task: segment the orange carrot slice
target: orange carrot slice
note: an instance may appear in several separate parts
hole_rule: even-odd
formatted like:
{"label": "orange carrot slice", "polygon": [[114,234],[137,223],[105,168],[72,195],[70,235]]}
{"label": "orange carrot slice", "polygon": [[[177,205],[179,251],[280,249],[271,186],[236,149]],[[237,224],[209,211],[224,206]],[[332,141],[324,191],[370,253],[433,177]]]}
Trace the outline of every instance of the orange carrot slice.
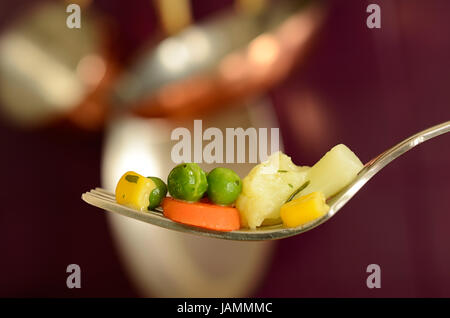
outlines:
{"label": "orange carrot slice", "polygon": [[163,200],[162,205],[164,216],[174,221],[185,224],[218,231],[229,231],[238,230],[240,227],[240,217],[239,212],[236,208],[216,205],[214,204],[202,202],[195,202],[193,203],[176,200],[168,197]]}

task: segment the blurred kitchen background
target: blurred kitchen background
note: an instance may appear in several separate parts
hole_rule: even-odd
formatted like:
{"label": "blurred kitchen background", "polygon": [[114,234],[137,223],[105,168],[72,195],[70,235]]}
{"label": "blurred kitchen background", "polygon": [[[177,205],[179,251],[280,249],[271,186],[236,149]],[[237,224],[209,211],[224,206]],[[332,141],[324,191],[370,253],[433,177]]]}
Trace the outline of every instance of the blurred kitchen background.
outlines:
{"label": "blurred kitchen background", "polygon": [[[448,135],[427,142],[385,168],[331,221],[303,235],[272,243],[239,243],[192,237],[105,213],[81,201],[81,193],[100,185],[113,191],[117,177],[127,169],[165,177],[173,166],[167,158],[171,148],[170,132],[174,127],[191,125],[194,118],[202,118],[209,127],[280,127],[284,150],[296,164],[311,165],[335,144],[345,143],[365,162],[409,135],[450,118],[450,2],[445,0],[346,0],[303,0],[281,1],[259,0],[140,0],[124,2],[116,0],[50,1],[5,0],[0,2],[0,135],[2,178],[0,189],[0,297],[127,297],[148,296],[357,297],[450,297],[450,184]],[[366,266],[375,263],[381,266],[381,289],[366,288]],[[66,288],[66,266],[75,263],[81,266],[81,289]],[[81,29],[66,28],[67,6],[73,2],[81,6]],[[381,6],[381,29],[366,28],[367,8],[372,2]],[[250,165],[230,165],[244,177]]]}

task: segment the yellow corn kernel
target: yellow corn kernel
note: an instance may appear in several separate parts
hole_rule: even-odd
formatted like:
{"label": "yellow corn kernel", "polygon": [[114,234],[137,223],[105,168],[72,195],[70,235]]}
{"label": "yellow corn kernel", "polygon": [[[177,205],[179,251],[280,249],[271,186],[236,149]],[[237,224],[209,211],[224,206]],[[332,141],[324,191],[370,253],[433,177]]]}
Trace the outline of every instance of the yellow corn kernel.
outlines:
{"label": "yellow corn kernel", "polygon": [[288,227],[296,227],[305,224],[314,220],[322,216],[329,211],[329,207],[326,203],[326,198],[322,192],[312,192],[312,193],[298,198],[287,203],[282,206],[280,210],[280,215],[284,225]]}
{"label": "yellow corn kernel", "polygon": [[150,194],[156,187],[155,183],[150,179],[131,171],[124,174],[119,181],[116,187],[115,195],[116,197],[116,201],[120,204],[122,204],[141,211],[146,211],[150,203],[149,198]]}

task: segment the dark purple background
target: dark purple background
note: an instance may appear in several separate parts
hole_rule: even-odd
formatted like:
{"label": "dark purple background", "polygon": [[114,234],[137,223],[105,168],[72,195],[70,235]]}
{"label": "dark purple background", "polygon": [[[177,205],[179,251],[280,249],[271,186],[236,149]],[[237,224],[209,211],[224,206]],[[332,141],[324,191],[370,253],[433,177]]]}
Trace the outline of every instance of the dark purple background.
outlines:
{"label": "dark purple background", "polygon": [[[402,139],[420,130],[450,118],[450,1],[371,1],[331,1],[330,15],[316,47],[307,64],[295,70],[289,78],[271,92],[281,123],[287,151],[297,163],[312,164],[327,150],[337,143],[346,143],[365,162]],[[443,136],[421,146],[393,163],[377,176],[331,221],[301,236],[283,240],[278,243],[274,260],[265,279],[253,296],[276,297],[392,297],[450,297],[450,208],[449,136]],[[81,193],[100,184],[100,165],[103,133],[81,133],[77,130],[59,126],[30,132],[21,131],[2,122],[0,126],[2,181],[0,185],[0,296],[138,296],[128,281],[113,246],[105,215],[81,201]],[[147,1],[102,1],[95,2],[98,8],[112,16],[121,26],[116,43],[124,62],[155,31],[155,16]],[[366,6],[370,3],[379,3],[382,9],[382,30],[370,30],[365,26]],[[4,26],[31,1],[2,2],[0,9],[0,27]],[[70,263],[78,263],[83,270],[82,289],[67,290],[65,268]],[[201,19],[227,5],[232,1],[203,1],[193,1],[196,19]],[[380,264],[382,272],[382,289],[371,290],[366,287],[366,266],[372,263]]]}

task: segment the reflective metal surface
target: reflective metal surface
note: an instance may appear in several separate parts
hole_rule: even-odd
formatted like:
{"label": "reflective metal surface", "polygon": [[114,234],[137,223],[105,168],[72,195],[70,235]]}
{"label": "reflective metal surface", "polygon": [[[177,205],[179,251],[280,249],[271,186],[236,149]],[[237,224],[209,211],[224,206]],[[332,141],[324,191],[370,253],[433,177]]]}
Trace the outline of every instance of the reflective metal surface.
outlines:
{"label": "reflective metal surface", "polygon": [[285,228],[281,225],[273,226],[261,227],[255,230],[243,230],[227,232],[221,232],[206,230],[174,222],[162,216],[162,214],[157,212],[140,212],[115,203],[114,195],[100,188],[96,188],[82,195],[83,200],[90,204],[109,211],[114,212],[136,219],[152,224],[173,230],[215,238],[232,240],[245,241],[273,240],[284,238],[305,232],[323,223],[332,217],[377,173],[388,164],[400,156],[421,143],[450,131],[450,121],[447,121],[411,136],[378,156],[365,165],[355,180],[338,194],[327,201],[330,206],[329,212],[321,218],[299,227],[293,228]]}
{"label": "reflective metal surface", "polygon": [[[69,29],[66,25],[67,14],[64,4],[53,2],[35,6],[28,12],[22,16],[0,35],[0,111],[9,121],[21,127],[38,127],[62,118],[66,116],[85,103],[87,97],[93,94],[105,79],[108,67],[108,63],[105,58],[105,41],[101,25],[93,15],[87,14],[83,17],[83,27],[79,29]],[[89,126],[94,116],[92,111],[83,116],[83,126]],[[88,111],[91,106],[83,109]]]}
{"label": "reflective metal surface", "polygon": [[169,117],[186,118],[227,107],[232,103],[263,93],[280,81],[298,64],[302,63],[326,17],[326,4],[322,1],[303,1],[281,1],[269,6],[257,15],[250,15],[232,10],[227,11],[213,19],[190,26],[179,33],[165,39],[155,47],[144,52],[118,82],[112,94],[112,102],[117,110],[128,111],[143,117]]}

